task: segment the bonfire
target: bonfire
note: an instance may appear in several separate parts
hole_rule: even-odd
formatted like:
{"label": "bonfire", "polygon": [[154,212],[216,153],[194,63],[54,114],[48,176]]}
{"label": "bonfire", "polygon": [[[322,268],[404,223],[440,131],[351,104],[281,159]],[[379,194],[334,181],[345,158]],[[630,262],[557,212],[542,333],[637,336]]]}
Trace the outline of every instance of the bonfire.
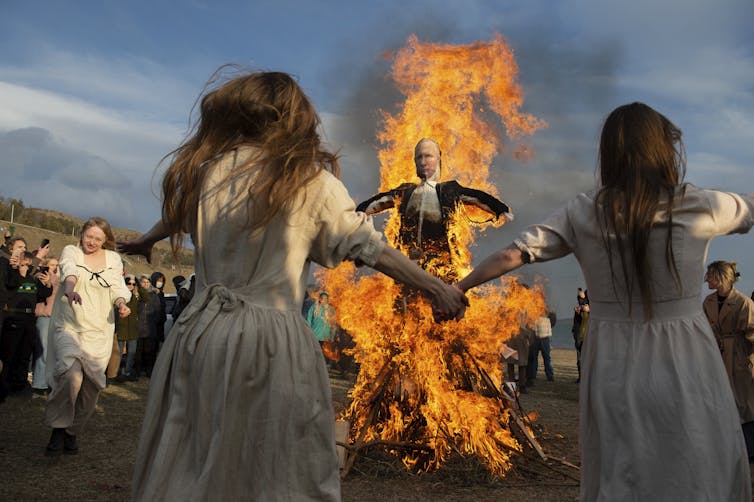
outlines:
{"label": "bonfire", "polygon": [[[347,350],[360,367],[349,405],[341,418],[350,424],[345,473],[364,446],[380,445],[400,458],[407,468],[420,472],[439,468],[454,452],[466,456],[477,456],[490,472],[503,476],[511,467],[511,456],[522,450],[522,440],[538,448],[527,417],[519,408],[514,388],[504,384],[499,357],[508,339],[517,334],[522,324],[531,323],[546,311],[540,286],[526,287],[511,278],[473,290],[469,295],[471,305],[462,321],[437,324],[425,299],[411,297],[404,309],[396,299],[406,297],[401,285],[379,274],[368,275],[349,263],[331,271],[318,270],[317,279],[326,287],[337,313],[338,324],[351,336],[356,346]],[[520,111],[524,94],[516,80],[517,68],[512,51],[501,35],[491,41],[459,46],[423,43],[414,36],[394,56],[392,77],[406,100],[395,115],[384,113],[379,136],[380,192],[415,179],[412,151],[417,140],[428,136],[438,141],[443,151],[443,179],[454,179],[497,196],[498,188],[488,179],[492,158],[504,153],[520,159],[532,155],[523,139],[546,125],[543,121]],[[471,270],[471,247],[476,236],[491,225],[503,225],[460,205],[452,217],[449,236],[452,258],[436,267],[452,267],[453,276],[462,277]],[[385,223],[384,234],[398,248],[399,215],[394,213]],[[447,270],[433,270],[440,277],[449,275]]]}

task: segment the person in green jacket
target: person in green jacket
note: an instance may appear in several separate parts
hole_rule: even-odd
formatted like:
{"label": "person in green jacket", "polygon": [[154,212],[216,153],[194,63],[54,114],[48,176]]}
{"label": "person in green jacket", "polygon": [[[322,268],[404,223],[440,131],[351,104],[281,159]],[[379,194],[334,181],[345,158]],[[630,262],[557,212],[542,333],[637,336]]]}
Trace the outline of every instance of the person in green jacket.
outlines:
{"label": "person in green jacket", "polygon": [[329,295],[325,292],[321,292],[318,298],[318,302],[311,306],[307,314],[306,320],[321,345],[327,340],[332,339],[332,328],[335,323],[335,312],[333,308],[329,303]]}

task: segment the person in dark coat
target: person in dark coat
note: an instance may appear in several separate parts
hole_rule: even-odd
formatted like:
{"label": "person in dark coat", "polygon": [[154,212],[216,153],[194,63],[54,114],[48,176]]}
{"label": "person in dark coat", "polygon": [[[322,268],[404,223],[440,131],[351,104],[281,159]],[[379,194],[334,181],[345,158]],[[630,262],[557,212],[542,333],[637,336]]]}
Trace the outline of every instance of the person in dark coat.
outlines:
{"label": "person in dark coat", "polygon": [[160,272],[153,272],[150,277],[150,281],[152,286],[152,294],[150,298],[150,304],[149,313],[150,311],[149,324],[150,336],[155,342],[156,345],[155,358],[160,346],[164,340],[164,326],[167,319],[166,310],[166,303],[164,294],[165,276]]}

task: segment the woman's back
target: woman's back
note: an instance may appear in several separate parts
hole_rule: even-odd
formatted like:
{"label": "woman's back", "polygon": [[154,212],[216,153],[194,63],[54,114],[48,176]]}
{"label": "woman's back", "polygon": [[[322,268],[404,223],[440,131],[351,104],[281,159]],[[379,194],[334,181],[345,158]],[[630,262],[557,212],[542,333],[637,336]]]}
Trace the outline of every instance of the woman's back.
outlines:
{"label": "woman's back", "polygon": [[[701,278],[704,274],[705,261],[710,240],[717,236],[739,231],[745,231],[751,224],[749,210],[745,210],[745,201],[736,195],[702,189],[687,184],[684,191],[680,186],[676,191],[676,200],[673,212],[672,247],[678,274],[677,281],[673,270],[664,260],[668,220],[665,211],[658,211],[649,237],[647,254],[650,258],[650,277],[656,305],[686,298],[693,303],[695,310],[700,309]],[[616,280],[615,286],[611,278],[607,251],[596,220],[592,194],[581,194],[568,205],[564,216],[568,223],[561,231],[568,247],[572,249],[581,265],[585,278],[595,312],[599,313],[599,305],[606,303],[626,303],[626,287],[620,272],[619,257],[613,249],[613,258]],[[641,309],[641,298],[635,276],[632,298],[632,310]],[[633,270],[633,265],[629,262],[627,269]],[[643,317],[634,315],[638,320]]]}
{"label": "woman's back", "polygon": [[196,228],[192,234],[196,250],[196,269],[197,293],[210,284],[221,284],[232,290],[238,290],[258,304],[283,310],[300,309],[308,274],[308,257],[325,266],[333,266],[355,249],[379,241],[380,237],[371,225],[364,225],[365,215],[353,212],[354,205],[340,181],[324,170],[298,192],[290,210],[282,209],[265,228],[250,232],[247,228],[249,212],[247,188],[253,179],[253,170],[223,183],[227,174],[234,165],[245,161],[253,152],[252,147],[242,147],[228,153],[208,166],[198,210]]}

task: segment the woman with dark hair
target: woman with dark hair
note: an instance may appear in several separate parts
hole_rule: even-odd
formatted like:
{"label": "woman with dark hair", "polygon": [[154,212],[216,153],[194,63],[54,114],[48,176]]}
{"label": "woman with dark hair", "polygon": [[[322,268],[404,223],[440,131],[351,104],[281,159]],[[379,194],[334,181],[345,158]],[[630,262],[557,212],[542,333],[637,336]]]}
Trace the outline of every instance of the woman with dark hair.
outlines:
{"label": "woman with dark hair", "polygon": [[736,289],[734,285],[739,276],[735,262],[715,261],[708,266],[705,278],[709,288],[716,291],[706,297],[703,303],[703,307],[721,351],[723,361],[739,412],[750,461],[754,458],[754,302]]}
{"label": "woman with dark hair", "polygon": [[735,403],[712,331],[699,303],[701,277],[710,239],[721,235],[748,232],[754,223],[754,200],[751,196],[701,189],[683,182],[685,167],[681,131],[664,116],[644,104],[634,103],[616,108],[605,120],[599,147],[600,187],[594,192],[581,194],[542,223],[528,228],[512,244],[485,259],[472,273],[457,284],[464,291],[509,272],[524,264],[556,259],[574,252],[588,285],[591,312],[582,353],[582,379],[580,389],[581,500],[678,500],[751,501],[749,467]]}
{"label": "woman with dark hair", "polygon": [[114,331],[115,312],[125,318],[130,312],[126,302],[132,297],[123,280],[121,258],[115,250],[115,240],[109,223],[102,218],[92,217],[83,224],[79,246],[68,245],[64,248],[59,259],[61,282],[51,315],[47,366],[48,382],[52,390],[48,398],[46,410],[46,422],[53,430],[46,452],[49,455],[78,453],[77,436],[94,411],[99,394],[106,384],[105,372],[112,352]]}
{"label": "woman with dark hair", "polygon": [[126,351],[126,362],[125,367],[115,372],[115,382],[134,381],[138,380],[137,352],[139,336],[138,329],[138,308],[139,302],[138,285],[136,276],[132,274],[126,274],[124,278],[127,289],[131,292],[131,297],[127,304],[130,311],[129,315],[116,320],[115,331],[117,340],[118,352],[118,363],[120,364],[124,350]]}
{"label": "woman with dark hair", "polygon": [[195,293],[166,340],[153,372],[133,477],[133,500],[305,500],[334,501],[340,499],[339,473],[334,435],[334,417],[327,371],[317,341],[300,312],[311,260],[330,268],[347,259],[360,261],[430,296],[437,316],[461,318],[467,301],[461,292],[426,273],[392,247],[386,246],[366,215],[358,212],[338,176],[338,158],[321,146],[316,111],[297,83],[286,73],[266,72],[236,77],[203,95],[197,128],[175,152],[163,181],[163,218],[143,237],[120,245],[123,250],[150,256],[153,244],[169,235],[175,251],[189,233],[195,246]]}

